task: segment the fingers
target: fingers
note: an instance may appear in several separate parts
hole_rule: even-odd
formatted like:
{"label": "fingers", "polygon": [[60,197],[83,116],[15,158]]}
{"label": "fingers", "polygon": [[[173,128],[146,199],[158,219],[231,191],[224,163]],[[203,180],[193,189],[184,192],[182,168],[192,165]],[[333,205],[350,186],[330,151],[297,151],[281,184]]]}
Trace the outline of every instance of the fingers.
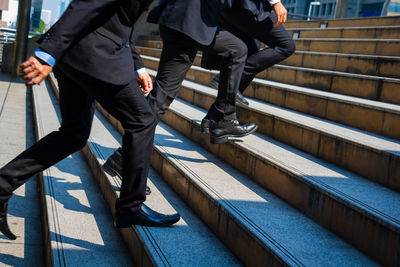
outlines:
{"label": "fingers", "polygon": [[286,22],[287,18],[287,14],[285,13],[283,14],[279,14],[281,15],[277,16],[277,20],[274,25],[274,27],[280,26],[281,25]]}
{"label": "fingers", "polygon": [[281,25],[286,22],[287,18],[287,11],[285,7],[280,3],[282,2],[279,2],[274,5],[273,4],[273,8],[277,18],[276,22],[274,23],[274,27],[280,26]]}
{"label": "fingers", "polygon": [[20,64],[20,75],[21,79],[25,80],[27,85],[29,85],[40,84],[48,75],[51,71],[52,67],[46,64],[42,64],[39,60],[34,57],[30,57],[28,60]]}
{"label": "fingers", "polygon": [[146,94],[150,92],[153,88],[152,80],[148,73],[144,72],[146,73],[143,73],[138,76],[137,75],[137,80],[142,92],[142,93]]}

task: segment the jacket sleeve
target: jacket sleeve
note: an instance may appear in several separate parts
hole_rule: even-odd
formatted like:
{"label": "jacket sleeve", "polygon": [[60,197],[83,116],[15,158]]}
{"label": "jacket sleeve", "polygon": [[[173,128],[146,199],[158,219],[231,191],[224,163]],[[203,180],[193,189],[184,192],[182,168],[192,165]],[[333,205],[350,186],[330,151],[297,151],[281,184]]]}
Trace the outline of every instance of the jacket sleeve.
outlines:
{"label": "jacket sleeve", "polygon": [[117,7],[124,1],[134,1],[132,0],[73,0],[67,9],[61,17],[38,41],[40,49],[44,50],[57,60],[61,58],[72,44],[80,39],[95,29],[91,29],[97,24],[95,22],[112,15],[110,11]]}
{"label": "jacket sleeve", "polygon": [[141,57],[137,51],[133,43],[131,43],[131,48],[132,56],[134,63],[135,71],[144,67],[144,63],[141,58]]}

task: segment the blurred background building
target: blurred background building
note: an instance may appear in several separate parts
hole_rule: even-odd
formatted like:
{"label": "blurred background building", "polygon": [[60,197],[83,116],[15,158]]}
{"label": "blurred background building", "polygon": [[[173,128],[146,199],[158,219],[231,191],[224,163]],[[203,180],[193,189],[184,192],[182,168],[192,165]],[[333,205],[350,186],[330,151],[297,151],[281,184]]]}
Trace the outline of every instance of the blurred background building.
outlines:
{"label": "blurred background building", "polygon": [[[289,12],[287,13],[306,16],[308,15],[314,17],[328,19],[342,17],[346,18],[359,17],[366,17],[386,15],[400,15],[400,0],[325,0],[282,0],[282,2]],[[340,4],[346,6],[344,14],[338,16],[337,4]]]}

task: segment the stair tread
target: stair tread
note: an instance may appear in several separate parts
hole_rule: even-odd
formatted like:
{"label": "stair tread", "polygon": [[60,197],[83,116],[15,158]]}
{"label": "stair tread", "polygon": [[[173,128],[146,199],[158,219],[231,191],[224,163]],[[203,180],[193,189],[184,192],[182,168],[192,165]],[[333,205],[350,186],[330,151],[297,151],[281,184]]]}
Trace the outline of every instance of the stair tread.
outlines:
{"label": "stair tread", "polygon": [[310,265],[331,263],[333,259],[338,260],[335,264],[340,265],[346,263],[356,262],[368,265],[375,265],[372,261],[333,234],[281,200],[265,190],[229,165],[223,162],[213,155],[161,122],[157,128],[155,140],[155,146],[160,149],[185,172],[189,173],[191,179],[218,202],[226,208],[234,217],[240,221],[263,242],[273,249],[281,257],[291,264],[298,265]]}
{"label": "stair tread", "polygon": [[[179,212],[182,216],[181,220],[172,227],[165,228],[134,226],[140,234],[147,247],[150,249],[156,263],[160,265],[181,266],[196,265],[195,263],[201,262],[209,266],[233,266],[240,265],[236,257],[231,254],[204,224],[193,213],[186,205],[165,183],[154,170],[150,169],[149,178],[148,183],[152,191],[145,203],[155,210],[169,214]],[[121,136],[100,113],[96,111],[91,134],[89,144],[98,161],[102,165],[115,149],[120,146],[121,140]],[[122,182],[119,178],[107,176],[113,184],[117,193]]]}
{"label": "stair tread", "polygon": [[[370,181],[343,169],[300,151],[291,147],[259,134],[253,134],[246,137],[242,138],[242,142],[237,142],[236,145],[251,153],[255,154],[270,161],[281,168],[297,174],[303,179],[312,184],[321,188],[338,199],[342,199],[369,214],[371,214],[386,224],[400,231],[400,198],[398,193],[392,190]],[[170,108],[197,123],[200,124],[201,119],[205,116],[205,111],[182,100],[177,99],[171,104]]]}

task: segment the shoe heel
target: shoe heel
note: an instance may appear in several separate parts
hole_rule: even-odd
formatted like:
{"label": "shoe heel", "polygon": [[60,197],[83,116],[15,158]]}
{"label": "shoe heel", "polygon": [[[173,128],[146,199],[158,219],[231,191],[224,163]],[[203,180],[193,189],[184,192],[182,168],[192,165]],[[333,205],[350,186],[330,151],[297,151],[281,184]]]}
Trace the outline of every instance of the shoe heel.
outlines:
{"label": "shoe heel", "polygon": [[210,136],[210,142],[213,144],[219,144],[224,143],[228,141],[228,137],[224,136],[214,137],[215,136]]}

